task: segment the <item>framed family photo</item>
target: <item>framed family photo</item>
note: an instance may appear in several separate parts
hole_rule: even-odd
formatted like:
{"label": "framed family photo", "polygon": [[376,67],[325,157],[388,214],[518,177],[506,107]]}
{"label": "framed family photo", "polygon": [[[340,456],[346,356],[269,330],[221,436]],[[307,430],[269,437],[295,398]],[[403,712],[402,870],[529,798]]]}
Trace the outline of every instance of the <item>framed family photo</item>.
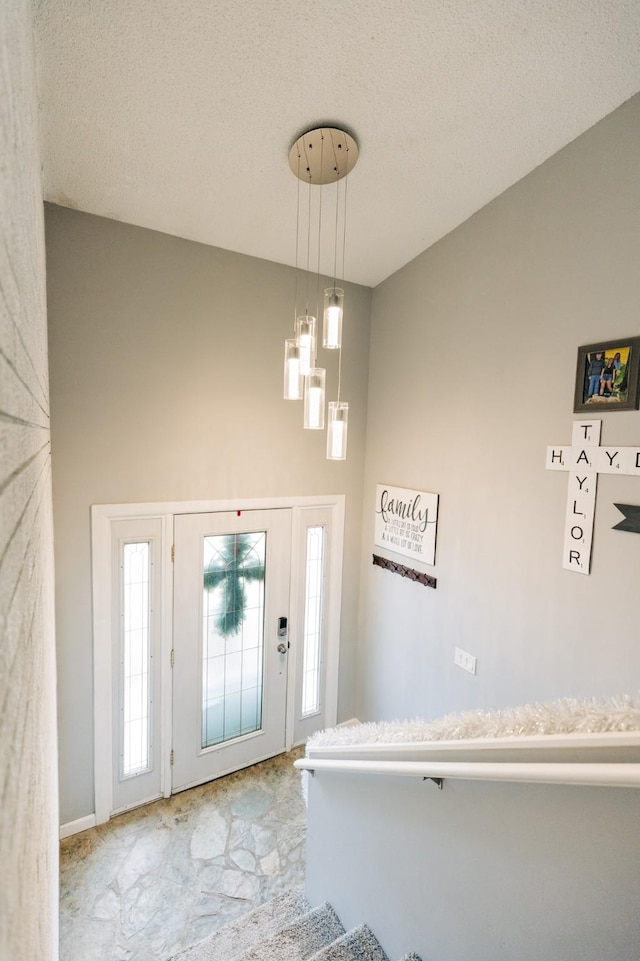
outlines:
{"label": "framed family photo", "polygon": [[578,352],[574,402],[574,412],[587,412],[607,410],[633,410],[639,408],[640,336],[609,341],[579,347]]}

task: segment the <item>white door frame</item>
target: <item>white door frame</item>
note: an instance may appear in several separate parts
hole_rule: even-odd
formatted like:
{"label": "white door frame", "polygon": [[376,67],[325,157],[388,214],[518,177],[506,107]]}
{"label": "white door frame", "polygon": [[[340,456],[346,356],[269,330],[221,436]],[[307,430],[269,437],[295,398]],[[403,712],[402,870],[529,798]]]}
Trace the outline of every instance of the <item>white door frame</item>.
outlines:
{"label": "white door frame", "polygon": [[[300,520],[305,508],[324,507],[331,510],[333,545],[327,595],[330,600],[327,611],[326,654],[327,660],[325,726],[334,726],[337,721],[338,678],[345,505],[345,494],[289,497],[226,499],[199,501],[93,505],[91,512],[94,680],[94,775],[96,824],[107,822],[113,811],[113,757],[112,600],[113,592],[111,554],[113,521],[137,518],[156,518],[161,520],[161,655],[162,663],[161,699],[162,722],[160,757],[162,793],[167,798],[171,793],[170,757],[172,734],[172,679],[170,666],[173,637],[173,567],[171,554],[173,542],[173,522],[176,514],[199,513],[287,508],[292,510],[292,559],[300,532]],[[288,673],[286,733],[286,750],[294,746],[294,698],[296,678],[296,652],[292,647]],[[297,593],[295,578],[303,575],[301,571],[293,570],[290,623],[295,623],[299,613],[295,609]]]}

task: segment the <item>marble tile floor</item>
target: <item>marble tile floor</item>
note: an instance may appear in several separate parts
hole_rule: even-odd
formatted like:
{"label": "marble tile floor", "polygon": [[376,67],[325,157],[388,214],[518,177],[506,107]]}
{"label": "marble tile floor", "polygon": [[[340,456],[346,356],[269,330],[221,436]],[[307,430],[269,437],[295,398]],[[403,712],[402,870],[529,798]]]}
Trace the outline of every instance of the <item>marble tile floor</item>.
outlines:
{"label": "marble tile floor", "polygon": [[303,747],[282,756],[114,818],[110,822],[61,841],[60,961],[163,961],[287,888],[300,886],[304,879],[305,808],[301,793],[299,773],[293,767],[293,760],[303,754]]}

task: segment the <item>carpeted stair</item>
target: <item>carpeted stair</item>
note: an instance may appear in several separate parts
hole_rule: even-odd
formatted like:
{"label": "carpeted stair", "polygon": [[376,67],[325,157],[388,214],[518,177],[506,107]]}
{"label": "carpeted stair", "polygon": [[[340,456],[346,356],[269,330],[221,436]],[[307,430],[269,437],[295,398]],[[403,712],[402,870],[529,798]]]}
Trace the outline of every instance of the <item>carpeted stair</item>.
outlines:
{"label": "carpeted stair", "polygon": [[[303,894],[296,892],[286,892],[218,931],[203,941],[174,956],[170,961],[390,961],[367,925],[362,925],[347,932],[329,904],[311,909]],[[421,961],[416,954],[405,955],[401,961]]]}

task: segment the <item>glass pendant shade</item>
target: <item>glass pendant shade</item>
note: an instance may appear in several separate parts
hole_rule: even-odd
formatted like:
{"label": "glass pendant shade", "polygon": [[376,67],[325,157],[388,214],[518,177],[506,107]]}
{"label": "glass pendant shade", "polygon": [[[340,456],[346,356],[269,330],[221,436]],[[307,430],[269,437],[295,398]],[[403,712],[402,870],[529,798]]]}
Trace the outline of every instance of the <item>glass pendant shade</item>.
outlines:
{"label": "glass pendant shade", "polygon": [[284,399],[289,400],[299,400],[303,399],[304,389],[304,379],[300,369],[300,349],[294,339],[287,339],[285,343],[284,368]]}
{"label": "glass pendant shade", "polygon": [[325,414],[325,390],[326,370],[321,368],[312,368],[305,379],[304,404],[304,429],[324,430]]}
{"label": "glass pendant shade", "polygon": [[343,314],[344,292],[341,288],[334,287],[325,289],[324,298],[323,347],[327,349],[337,349],[341,347],[342,325]]}
{"label": "glass pendant shade", "polygon": [[310,315],[304,315],[297,318],[296,323],[296,343],[299,349],[300,373],[306,376],[315,365],[316,359],[316,318]]}
{"label": "glass pendant shade", "polygon": [[346,460],[348,423],[348,402],[331,401],[328,406],[327,459],[336,460]]}

